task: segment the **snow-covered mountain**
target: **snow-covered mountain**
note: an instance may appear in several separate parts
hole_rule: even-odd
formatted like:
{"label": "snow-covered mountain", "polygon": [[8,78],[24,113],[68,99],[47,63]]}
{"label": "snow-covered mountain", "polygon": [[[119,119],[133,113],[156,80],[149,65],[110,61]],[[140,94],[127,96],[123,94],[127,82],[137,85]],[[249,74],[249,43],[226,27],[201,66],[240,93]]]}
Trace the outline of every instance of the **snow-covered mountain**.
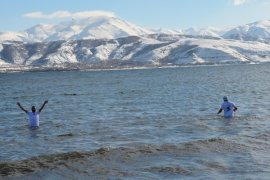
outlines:
{"label": "snow-covered mountain", "polygon": [[11,41],[34,42],[50,41],[67,40],[93,39],[113,39],[122,37],[133,36],[142,36],[153,33],[152,31],[145,29],[128,22],[115,17],[101,16],[94,16],[86,19],[74,19],[70,21],[64,22],[54,25],[44,24],[40,24],[26,30],[18,33],[10,32],[0,34],[0,42]]}
{"label": "snow-covered mountain", "polygon": [[270,20],[263,20],[265,21],[260,21],[253,23],[240,26],[234,28],[223,35],[224,38],[228,39],[232,39],[248,41],[257,41],[261,42],[268,43],[270,42]]}
{"label": "snow-covered mountain", "polygon": [[165,29],[161,28],[157,29],[151,29],[152,32],[162,34],[179,35],[188,35],[193,36],[210,37],[221,38],[221,37],[223,34],[223,30],[216,28],[212,27],[204,28],[196,28],[192,27],[194,28],[182,29]]}
{"label": "snow-covered mountain", "polygon": [[146,66],[181,65],[186,64],[212,64],[239,63],[270,62],[270,21],[263,21],[237,27],[225,33],[221,30],[214,28],[209,28],[201,29],[193,28],[181,30],[157,29],[148,30],[114,17],[95,16],[87,19],[74,20],[54,25],[41,24],[28,29],[23,32],[9,32],[0,34],[0,71],[12,68],[31,68],[35,67],[44,68],[71,68],[75,67],[82,68],[96,68]]}
{"label": "snow-covered mountain", "polygon": [[12,41],[24,41],[24,37],[26,34],[22,32],[21,33],[19,32],[6,32],[4,33],[0,33],[0,44],[1,42]]}
{"label": "snow-covered mountain", "polygon": [[211,37],[215,37],[220,38],[220,33],[222,30],[216,28],[210,27],[206,28],[190,28],[183,30],[183,34],[187,35],[198,36],[202,36],[207,37],[207,36]]}
{"label": "snow-covered mountain", "polygon": [[28,67],[37,65],[43,67],[74,67],[87,68],[95,67],[104,68],[108,67],[143,66],[181,65],[186,64],[207,64],[242,63],[267,62],[270,60],[270,45],[258,42],[244,42],[233,40],[201,38],[197,38],[186,36],[175,36],[171,39],[171,35],[158,34],[143,38],[134,36],[108,40],[109,39],[88,40],[58,41],[28,44],[19,42],[7,43],[3,43],[0,47],[0,69],[15,67]]}
{"label": "snow-covered mountain", "polygon": [[160,28],[156,28],[154,29],[150,29],[151,33],[154,34],[161,34],[176,35],[182,35],[184,34],[182,30],[180,29],[170,29]]}

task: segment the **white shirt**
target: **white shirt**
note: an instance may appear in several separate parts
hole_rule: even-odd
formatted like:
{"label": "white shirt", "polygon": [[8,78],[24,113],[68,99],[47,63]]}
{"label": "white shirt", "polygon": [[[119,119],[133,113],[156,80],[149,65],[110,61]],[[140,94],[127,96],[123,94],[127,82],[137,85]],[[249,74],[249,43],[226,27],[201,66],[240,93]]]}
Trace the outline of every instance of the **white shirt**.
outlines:
{"label": "white shirt", "polygon": [[224,101],[221,105],[221,108],[224,112],[224,117],[232,117],[233,115],[233,110],[235,106],[234,103],[228,101]]}
{"label": "white shirt", "polygon": [[29,126],[32,127],[38,127],[39,125],[39,112],[27,112],[27,113],[29,117]]}

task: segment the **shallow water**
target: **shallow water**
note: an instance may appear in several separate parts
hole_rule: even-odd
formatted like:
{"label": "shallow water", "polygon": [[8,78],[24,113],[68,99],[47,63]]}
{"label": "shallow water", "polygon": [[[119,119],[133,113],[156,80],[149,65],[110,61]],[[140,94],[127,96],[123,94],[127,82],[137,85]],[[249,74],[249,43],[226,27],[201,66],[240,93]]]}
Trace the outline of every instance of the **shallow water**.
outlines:
{"label": "shallow water", "polygon": [[[123,178],[162,179],[167,178],[171,179],[188,178],[233,179],[245,178],[258,179],[268,179],[270,172],[269,142],[270,136],[269,114],[270,110],[270,63],[261,65],[247,65],[153,69],[75,72],[34,72],[0,74],[0,135],[0,173],[2,177],[14,179],[25,179],[34,177],[44,179],[57,178],[61,179],[72,178],[106,178],[110,179]],[[29,130],[27,124],[27,117],[15,104],[19,101],[24,107],[29,109],[33,105],[40,106],[47,98],[49,102],[40,116],[40,128],[36,130]],[[216,114],[225,94],[240,108],[233,119],[226,119]]]}

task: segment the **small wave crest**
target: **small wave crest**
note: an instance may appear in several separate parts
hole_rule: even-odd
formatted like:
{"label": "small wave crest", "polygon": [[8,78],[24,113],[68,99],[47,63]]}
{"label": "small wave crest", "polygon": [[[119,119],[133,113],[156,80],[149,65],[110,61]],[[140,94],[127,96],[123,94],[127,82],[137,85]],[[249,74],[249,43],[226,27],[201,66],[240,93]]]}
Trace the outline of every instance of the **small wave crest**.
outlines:
{"label": "small wave crest", "polygon": [[[86,152],[72,152],[49,155],[34,157],[29,159],[17,161],[4,162],[0,162],[0,176],[10,176],[29,173],[41,170],[48,169],[54,169],[60,167],[72,168],[73,164],[75,164],[79,162],[88,164],[86,167],[90,169],[96,169],[96,164],[105,163],[103,164],[110,163],[113,161],[120,164],[137,159],[142,159],[148,157],[159,157],[160,155],[167,156],[174,155],[182,157],[186,156],[190,156],[191,154],[214,153],[223,153],[242,152],[248,149],[243,145],[238,143],[223,139],[219,138],[211,138],[213,139],[201,140],[179,144],[150,145],[131,147],[107,148],[101,148],[94,151]],[[153,167],[147,170],[152,172],[170,172],[182,174],[188,174],[191,172],[180,167],[173,167],[170,166],[166,167]]]}
{"label": "small wave crest", "polygon": [[160,167],[151,167],[144,170],[147,171],[155,173],[171,173],[185,175],[190,175],[191,173],[190,171],[181,167],[169,166],[162,167],[164,166]]}

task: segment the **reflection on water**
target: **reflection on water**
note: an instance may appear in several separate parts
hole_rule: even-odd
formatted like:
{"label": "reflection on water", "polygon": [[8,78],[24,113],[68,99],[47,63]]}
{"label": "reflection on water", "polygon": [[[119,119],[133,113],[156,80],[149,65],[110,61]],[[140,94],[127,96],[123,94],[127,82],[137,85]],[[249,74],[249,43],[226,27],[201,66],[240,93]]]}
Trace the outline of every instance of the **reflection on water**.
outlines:
{"label": "reflection on water", "polygon": [[39,130],[38,132],[39,128],[37,127],[30,127],[28,128],[31,136],[29,137],[34,138],[38,138]]}

